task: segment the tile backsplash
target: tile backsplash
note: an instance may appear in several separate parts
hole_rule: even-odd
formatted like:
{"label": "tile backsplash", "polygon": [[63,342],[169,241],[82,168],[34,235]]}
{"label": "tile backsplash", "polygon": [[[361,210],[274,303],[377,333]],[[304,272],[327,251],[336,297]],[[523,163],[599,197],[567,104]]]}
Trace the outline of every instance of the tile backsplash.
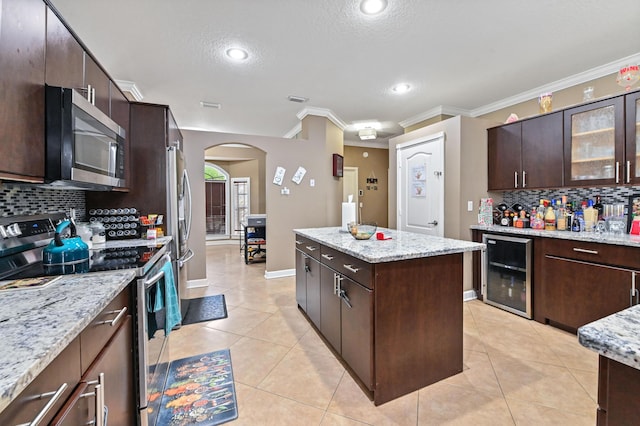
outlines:
{"label": "tile backsplash", "polygon": [[569,188],[534,190],[530,190],[510,191],[502,193],[492,193],[494,200],[494,206],[498,203],[503,202],[510,206],[516,203],[529,207],[539,205],[539,199],[560,199],[563,195],[567,196],[568,201],[581,201],[587,199],[595,200],[595,195],[600,195],[603,204],[615,204],[622,203],[626,205],[629,201],[629,196],[636,194],[640,194],[640,186],[631,186],[629,187],[599,187]]}
{"label": "tile backsplash", "polygon": [[35,185],[24,184],[0,183],[0,217],[14,216],[19,215],[30,215],[48,213],[68,212],[72,208],[76,208],[76,218],[83,221],[85,217],[85,192],[80,190],[62,190],[46,188]]}

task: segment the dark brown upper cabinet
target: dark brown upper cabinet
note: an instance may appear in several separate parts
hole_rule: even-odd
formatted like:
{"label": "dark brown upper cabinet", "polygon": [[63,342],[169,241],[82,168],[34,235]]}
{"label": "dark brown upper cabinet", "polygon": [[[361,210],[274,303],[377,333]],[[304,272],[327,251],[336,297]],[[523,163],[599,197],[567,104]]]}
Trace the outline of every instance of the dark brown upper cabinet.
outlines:
{"label": "dark brown upper cabinet", "polygon": [[626,173],[624,117],[624,96],[618,96],[612,98],[599,101],[564,110],[564,141],[565,163],[565,186],[614,185],[626,183],[630,180]]}
{"label": "dark brown upper cabinet", "polygon": [[44,175],[44,104],[46,7],[42,0],[5,0],[0,3],[0,27],[2,31],[0,48],[0,178],[30,182],[42,182]]}
{"label": "dark brown upper cabinet", "polygon": [[559,112],[488,129],[488,191],[561,187],[563,183],[563,171],[562,126],[563,120],[562,113]]}
{"label": "dark brown upper cabinet", "polygon": [[625,154],[626,159],[625,166],[625,183],[630,183],[635,184],[640,183],[640,161],[638,161],[640,156],[640,90],[625,96],[625,106],[626,118],[625,116],[626,138]]}

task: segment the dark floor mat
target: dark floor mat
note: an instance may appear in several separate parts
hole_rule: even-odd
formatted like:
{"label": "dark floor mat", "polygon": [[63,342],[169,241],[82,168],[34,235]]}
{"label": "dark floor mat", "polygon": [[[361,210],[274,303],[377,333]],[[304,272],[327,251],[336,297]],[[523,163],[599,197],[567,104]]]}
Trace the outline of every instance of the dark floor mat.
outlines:
{"label": "dark floor mat", "polygon": [[226,318],[228,314],[224,295],[216,295],[199,298],[189,299],[188,309],[182,321],[182,325],[187,325],[200,322],[204,322],[219,319]]}

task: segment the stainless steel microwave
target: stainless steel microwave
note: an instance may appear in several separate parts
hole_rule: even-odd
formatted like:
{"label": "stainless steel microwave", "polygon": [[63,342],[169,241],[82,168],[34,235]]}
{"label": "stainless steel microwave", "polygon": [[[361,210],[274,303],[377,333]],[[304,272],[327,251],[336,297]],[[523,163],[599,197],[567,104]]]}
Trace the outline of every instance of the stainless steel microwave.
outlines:
{"label": "stainless steel microwave", "polygon": [[45,181],[48,185],[93,190],[106,190],[125,186],[125,131],[116,123],[74,89],[51,86],[46,86],[45,98],[46,144]]}

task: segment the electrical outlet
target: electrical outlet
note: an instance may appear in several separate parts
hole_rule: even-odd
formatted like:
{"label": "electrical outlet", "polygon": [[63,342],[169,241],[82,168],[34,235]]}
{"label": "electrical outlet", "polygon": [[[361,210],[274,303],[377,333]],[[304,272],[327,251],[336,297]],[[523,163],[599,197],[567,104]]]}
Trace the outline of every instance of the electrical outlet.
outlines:
{"label": "electrical outlet", "polygon": [[474,211],[473,210],[473,201],[468,201],[467,207],[467,211],[470,212]]}
{"label": "electrical outlet", "polygon": [[315,179],[310,179],[309,181],[310,187],[315,187]]}

